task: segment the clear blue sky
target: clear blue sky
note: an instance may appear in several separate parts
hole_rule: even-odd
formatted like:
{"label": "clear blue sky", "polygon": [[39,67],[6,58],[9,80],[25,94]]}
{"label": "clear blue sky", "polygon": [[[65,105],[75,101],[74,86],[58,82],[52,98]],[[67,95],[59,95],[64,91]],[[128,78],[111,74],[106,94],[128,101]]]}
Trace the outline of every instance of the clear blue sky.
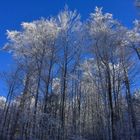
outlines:
{"label": "clear blue sky", "polygon": [[[82,19],[86,19],[92,11],[94,11],[95,6],[103,7],[105,9],[102,11],[111,13],[115,16],[113,17],[116,18],[124,24],[125,26],[130,27],[132,26],[132,21],[137,18],[137,11],[134,5],[134,0],[1,0],[0,3],[0,49],[6,42],[6,36],[5,34],[7,29],[12,30],[19,30],[20,28],[20,24],[24,21],[30,21],[38,19],[41,17],[47,17],[53,15],[57,15],[58,12],[63,9],[66,4],[68,5],[69,9],[73,10],[76,9],[81,14],[82,18]],[[0,52],[0,71],[9,70],[12,63],[12,59],[10,55],[4,52]],[[0,85],[0,89],[1,87],[3,85]]]}

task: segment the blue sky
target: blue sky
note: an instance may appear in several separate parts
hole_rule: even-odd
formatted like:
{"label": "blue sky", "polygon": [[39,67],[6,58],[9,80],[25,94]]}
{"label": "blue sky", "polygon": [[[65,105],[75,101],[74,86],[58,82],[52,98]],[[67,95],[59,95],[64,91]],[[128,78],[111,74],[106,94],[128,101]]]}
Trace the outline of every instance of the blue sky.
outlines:
{"label": "blue sky", "polygon": [[[38,19],[41,17],[46,17],[54,15],[57,15],[58,12],[63,9],[66,4],[68,5],[69,9],[73,10],[76,9],[81,15],[83,20],[87,18],[92,11],[94,11],[95,6],[104,7],[103,11],[112,13],[114,16],[114,18],[118,19],[121,23],[128,27],[132,27],[132,21],[137,18],[138,14],[138,12],[134,5],[134,0],[1,0],[0,3],[0,49],[6,42],[6,31],[7,29],[12,30],[19,30],[20,28],[20,24],[24,21],[30,21]],[[0,52],[0,72],[6,70],[6,71],[10,69],[12,63],[12,59],[10,55],[4,52]]]}

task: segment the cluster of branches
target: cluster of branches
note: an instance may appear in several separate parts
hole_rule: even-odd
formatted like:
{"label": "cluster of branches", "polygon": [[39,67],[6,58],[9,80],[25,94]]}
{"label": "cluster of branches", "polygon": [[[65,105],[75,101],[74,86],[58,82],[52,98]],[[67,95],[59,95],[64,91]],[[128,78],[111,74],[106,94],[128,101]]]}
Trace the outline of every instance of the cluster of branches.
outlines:
{"label": "cluster of branches", "polygon": [[136,90],[136,86],[139,70],[140,50],[139,52],[140,38],[140,26],[139,21],[134,21],[134,28],[130,30],[120,24],[117,20],[113,19],[112,14],[102,12],[102,8],[96,8],[94,13],[90,13],[90,18],[84,22],[81,21],[80,16],[76,11],[71,11],[65,8],[65,10],[59,13],[58,16],[47,19],[42,19],[28,23],[22,23],[22,31],[7,31],[8,43],[2,48],[12,54],[16,65],[13,71],[3,75],[6,83],[7,98],[0,97],[0,139],[3,140],[62,140],[135,140],[140,139],[140,91]]}

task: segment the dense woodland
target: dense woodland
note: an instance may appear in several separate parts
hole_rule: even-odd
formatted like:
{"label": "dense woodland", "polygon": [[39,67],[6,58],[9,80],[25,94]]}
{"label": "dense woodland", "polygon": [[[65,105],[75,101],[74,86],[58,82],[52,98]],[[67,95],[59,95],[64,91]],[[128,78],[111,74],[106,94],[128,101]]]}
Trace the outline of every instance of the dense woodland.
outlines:
{"label": "dense woodland", "polygon": [[29,23],[25,22],[21,24],[21,31],[7,31],[7,36],[8,40],[2,50],[12,54],[14,62],[13,66],[10,71],[1,73],[1,79],[5,84],[5,93],[6,97],[0,96],[0,140],[140,140],[140,53],[140,21],[135,20],[133,28],[129,29],[113,18],[112,14],[108,13],[103,13],[101,8],[96,7],[94,12],[90,14],[89,18],[83,21],[80,15],[75,11],[70,11],[67,7],[56,16],[47,18],[43,18]]}

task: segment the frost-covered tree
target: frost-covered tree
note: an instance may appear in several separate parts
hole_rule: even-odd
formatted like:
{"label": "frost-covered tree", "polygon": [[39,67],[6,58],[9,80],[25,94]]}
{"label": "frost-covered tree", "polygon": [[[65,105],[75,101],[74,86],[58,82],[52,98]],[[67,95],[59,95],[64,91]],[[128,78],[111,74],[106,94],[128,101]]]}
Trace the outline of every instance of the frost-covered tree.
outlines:
{"label": "frost-covered tree", "polygon": [[[134,114],[132,104],[131,94],[128,75],[127,71],[128,71],[130,64],[132,60],[131,57],[129,50],[125,49],[128,40],[127,39],[127,29],[124,28],[120,23],[113,19],[112,15],[108,13],[104,14],[102,12],[102,8],[95,8],[95,13],[91,14],[91,17],[87,25],[88,27],[89,33],[92,40],[91,45],[91,50],[97,62],[97,66],[99,70],[100,80],[102,88],[102,93],[104,97],[105,100],[106,112],[109,116],[109,118],[106,116],[108,128],[108,135],[112,140],[117,139],[118,139],[120,135],[119,136],[117,131],[120,131],[119,126],[117,126],[117,123],[120,123],[117,113],[118,107],[118,99],[117,99],[120,93],[118,88],[121,88],[122,84],[121,82],[125,81],[127,93],[126,91],[126,98],[127,96],[129,114],[131,117],[130,121],[131,120],[130,124],[132,123],[134,129],[136,129],[134,116],[132,115]],[[116,66],[119,66],[118,71]],[[129,39],[131,39],[130,36]]]}

